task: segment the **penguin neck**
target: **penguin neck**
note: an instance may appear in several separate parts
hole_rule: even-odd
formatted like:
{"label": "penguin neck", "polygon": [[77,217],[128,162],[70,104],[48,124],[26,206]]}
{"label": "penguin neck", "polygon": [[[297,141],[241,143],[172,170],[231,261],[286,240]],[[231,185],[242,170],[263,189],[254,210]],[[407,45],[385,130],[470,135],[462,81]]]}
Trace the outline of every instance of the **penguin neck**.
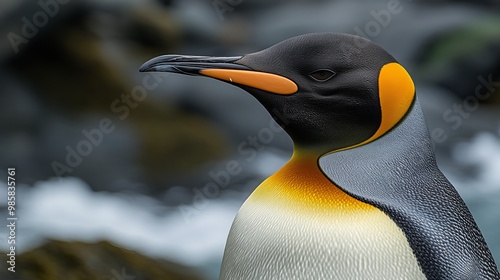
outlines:
{"label": "penguin neck", "polygon": [[312,147],[306,147],[302,146],[294,145],[293,153],[288,163],[302,161],[309,161],[307,162],[313,161],[317,162],[320,157],[325,153],[322,148]]}
{"label": "penguin neck", "polygon": [[252,194],[246,203],[262,203],[270,205],[279,205],[288,211],[313,212],[317,213],[329,210],[340,211],[351,211],[370,208],[363,203],[349,196],[326,177],[319,167],[318,161],[324,151],[316,149],[306,149],[295,147],[293,155],[286,165],[277,172],[263,182]]}
{"label": "penguin neck", "polygon": [[294,144],[293,153],[291,159],[290,157],[290,161],[311,160],[311,158],[315,158],[316,161],[325,154],[329,153],[335,150],[335,149],[327,145],[302,145],[295,143]]}

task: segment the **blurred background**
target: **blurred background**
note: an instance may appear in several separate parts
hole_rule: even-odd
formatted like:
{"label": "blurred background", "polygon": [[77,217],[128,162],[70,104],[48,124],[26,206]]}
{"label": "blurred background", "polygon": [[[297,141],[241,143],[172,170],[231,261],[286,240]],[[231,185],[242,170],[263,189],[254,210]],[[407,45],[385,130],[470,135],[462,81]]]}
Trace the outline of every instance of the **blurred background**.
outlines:
{"label": "blurred background", "polygon": [[[0,279],[67,279],[218,279],[218,272],[229,227],[240,205],[259,183],[282,166],[291,155],[291,141],[283,131],[267,133],[274,125],[269,115],[252,97],[236,87],[206,78],[164,74],[138,73],[140,65],[156,55],[176,53],[181,54],[231,56],[258,51],[290,37],[311,32],[343,32],[364,36],[380,44],[405,66],[414,79],[435,145],[439,166],[461,194],[472,212],[499,264],[500,254],[500,1],[490,0],[474,1],[378,0],[354,1],[174,0],[105,0],[51,0],[31,1],[5,0],[0,3],[0,165],[2,171],[0,202],[2,226],[6,218],[6,169],[16,167],[17,197],[17,274],[1,268]],[[7,230],[1,226],[0,251],[7,251]],[[228,167],[237,162],[242,171],[225,178]]]}

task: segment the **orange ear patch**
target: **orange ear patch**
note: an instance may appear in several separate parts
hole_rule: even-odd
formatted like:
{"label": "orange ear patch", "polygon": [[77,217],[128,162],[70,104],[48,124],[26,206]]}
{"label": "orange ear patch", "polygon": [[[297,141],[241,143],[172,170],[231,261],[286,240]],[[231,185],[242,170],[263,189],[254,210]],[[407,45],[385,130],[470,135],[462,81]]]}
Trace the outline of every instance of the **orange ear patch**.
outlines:
{"label": "orange ear patch", "polygon": [[415,89],[413,81],[407,71],[398,63],[390,63],[383,66],[379,75],[379,94],[382,117],[381,125],[374,135],[368,140],[372,141],[384,134],[396,125],[407,113],[415,97]]}
{"label": "orange ear patch", "polygon": [[415,86],[409,74],[399,63],[393,62],[383,66],[379,74],[379,96],[381,111],[381,123],[377,131],[368,139],[358,144],[340,149],[335,151],[340,151],[360,146],[373,141],[383,135],[395,126],[407,113],[415,97]]}

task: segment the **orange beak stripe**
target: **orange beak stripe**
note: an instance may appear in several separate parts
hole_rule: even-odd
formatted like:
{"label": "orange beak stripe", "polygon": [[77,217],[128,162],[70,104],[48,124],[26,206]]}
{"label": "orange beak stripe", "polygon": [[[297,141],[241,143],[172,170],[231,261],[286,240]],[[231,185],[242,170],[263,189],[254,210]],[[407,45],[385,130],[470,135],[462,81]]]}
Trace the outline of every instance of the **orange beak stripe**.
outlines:
{"label": "orange beak stripe", "polygon": [[243,85],[277,94],[286,95],[292,94],[298,91],[298,87],[294,82],[287,78],[274,74],[262,72],[230,69],[204,69],[200,70],[200,74],[228,82]]}

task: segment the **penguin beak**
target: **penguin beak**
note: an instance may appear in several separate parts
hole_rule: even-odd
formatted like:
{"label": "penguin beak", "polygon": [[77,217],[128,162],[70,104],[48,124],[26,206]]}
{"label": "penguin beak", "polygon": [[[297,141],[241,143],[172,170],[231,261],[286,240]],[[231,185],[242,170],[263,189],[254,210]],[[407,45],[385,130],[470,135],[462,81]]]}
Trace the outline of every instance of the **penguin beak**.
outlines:
{"label": "penguin beak", "polygon": [[296,84],[291,80],[285,77],[276,74],[258,71],[237,62],[243,57],[242,56],[226,57],[190,56],[184,55],[164,55],[149,60],[140,67],[139,71],[144,72],[168,72],[189,75],[204,76],[213,78],[239,86],[245,86],[277,94],[288,95],[297,92],[298,88]]}

